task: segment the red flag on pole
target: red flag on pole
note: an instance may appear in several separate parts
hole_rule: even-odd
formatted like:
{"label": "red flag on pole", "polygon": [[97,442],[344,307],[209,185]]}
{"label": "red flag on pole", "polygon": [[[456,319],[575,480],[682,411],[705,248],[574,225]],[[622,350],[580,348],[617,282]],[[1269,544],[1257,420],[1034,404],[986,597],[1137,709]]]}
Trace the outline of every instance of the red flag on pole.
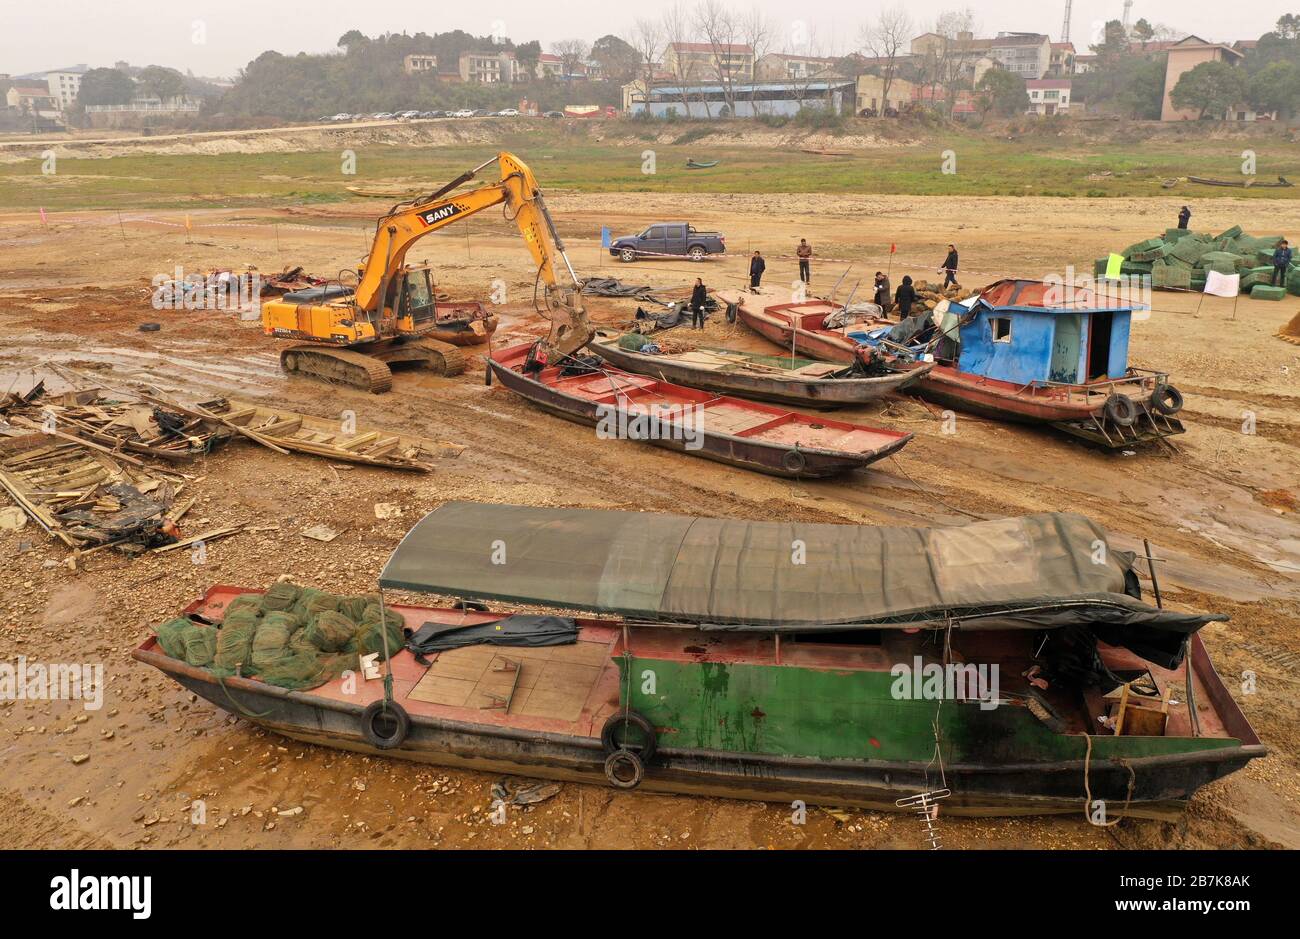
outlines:
{"label": "red flag on pole", "polygon": [[896,244],[891,243],[890,249],[890,253],[891,255],[895,253],[896,253]]}
{"label": "red flag on pole", "polygon": [[46,213],[43,207],[40,207],[39,212],[41,220],[43,225],[48,225]]}

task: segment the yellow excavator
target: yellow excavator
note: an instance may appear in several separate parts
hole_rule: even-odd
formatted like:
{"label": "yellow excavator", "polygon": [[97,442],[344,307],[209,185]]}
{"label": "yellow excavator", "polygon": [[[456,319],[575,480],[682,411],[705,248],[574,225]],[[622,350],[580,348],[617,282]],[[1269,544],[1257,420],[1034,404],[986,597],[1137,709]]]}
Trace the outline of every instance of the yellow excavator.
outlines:
{"label": "yellow excavator", "polygon": [[[379,219],[369,255],[356,273],[356,289],[337,283],[295,292],[262,303],[262,323],[267,335],[302,341],[280,352],[283,370],[382,394],[392,387],[392,365],[412,364],[451,376],[464,370],[464,361],[457,346],[427,336],[439,327],[430,266],[405,264],[406,255],[416,240],[498,204],[517,225],[537,267],[535,283],[545,286],[540,298],[533,290],[538,311],[552,323],[542,350],[548,361],[577,351],[595,335],[580,302],[581,287],[544,202],[538,183],[527,165],[511,153],[503,152],[426,196],[400,203]],[[452,194],[494,163],[499,165],[499,181],[457,194]],[[556,260],[561,261],[569,283],[562,286]]]}

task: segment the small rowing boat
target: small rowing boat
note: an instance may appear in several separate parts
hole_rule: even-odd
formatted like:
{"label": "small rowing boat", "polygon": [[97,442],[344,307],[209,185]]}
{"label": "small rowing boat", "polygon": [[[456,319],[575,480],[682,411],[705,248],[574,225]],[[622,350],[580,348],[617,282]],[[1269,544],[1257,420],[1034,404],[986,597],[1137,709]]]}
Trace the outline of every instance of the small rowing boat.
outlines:
{"label": "small rowing boat", "polygon": [[735,307],[740,321],[753,330],[788,351],[823,361],[850,365],[861,360],[871,350],[864,350],[867,329],[880,326],[895,326],[896,322],[881,318],[872,318],[838,327],[829,328],[824,325],[827,318],[842,311],[843,305],[831,301],[819,299],[788,303],[771,303],[762,295],[736,290],[721,290],[714,294],[725,304]]}
{"label": "small rowing boat", "polygon": [[[930,363],[881,358],[874,369],[864,369],[860,363],[849,365],[821,362],[805,358],[760,354],[722,348],[703,347],[675,354],[647,352],[656,347],[650,339],[634,333],[623,334],[600,332],[588,348],[609,363],[625,370],[706,391],[780,403],[825,408],[861,405],[915,382],[934,366]],[[640,339],[646,342],[639,349],[627,348]]]}
{"label": "small rowing boat", "polygon": [[564,367],[535,364],[532,357],[535,344],[527,343],[495,352],[488,361],[489,381],[494,377],[513,392],[557,416],[596,427],[598,436],[637,440],[746,469],[791,478],[828,477],[868,465],[903,448],[913,437],[910,433],[833,420],[683,386],[614,368],[596,357],[569,360]]}

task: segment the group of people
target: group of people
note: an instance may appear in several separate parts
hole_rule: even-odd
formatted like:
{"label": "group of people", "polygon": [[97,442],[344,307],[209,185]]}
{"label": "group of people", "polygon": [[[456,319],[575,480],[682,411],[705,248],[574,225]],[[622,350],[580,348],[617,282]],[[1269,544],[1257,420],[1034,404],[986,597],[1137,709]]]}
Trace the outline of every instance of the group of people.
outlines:
{"label": "group of people", "polygon": [[[692,315],[692,328],[704,329],[704,307],[708,292],[701,278],[697,278],[687,307]],[[911,276],[904,276],[892,299],[897,306],[900,318],[906,318],[916,300],[916,293]],[[813,249],[806,238],[801,238],[796,249],[800,281],[806,285],[811,283],[811,261],[813,257]],[[945,275],[943,284],[945,288],[957,283],[959,256],[955,245],[949,243],[947,254],[938,272]],[[761,282],[766,269],[766,261],[759,250],[755,250],[750,258],[749,269],[749,285],[751,290],[756,292],[761,289]],[[874,302],[884,310],[889,308],[891,303],[889,276],[878,270],[875,275]]]}

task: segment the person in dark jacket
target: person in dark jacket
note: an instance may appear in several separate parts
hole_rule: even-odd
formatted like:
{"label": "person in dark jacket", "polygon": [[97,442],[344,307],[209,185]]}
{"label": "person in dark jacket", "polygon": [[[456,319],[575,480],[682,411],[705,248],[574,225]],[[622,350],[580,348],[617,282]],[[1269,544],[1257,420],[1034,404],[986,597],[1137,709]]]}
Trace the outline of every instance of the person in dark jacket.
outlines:
{"label": "person in dark jacket", "polygon": [[756,291],[760,286],[762,276],[765,270],[765,262],[758,250],[755,250],[751,259],[749,267],[750,283],[750,288]]}
{"label": "person in dark jacket", "polygon": [[891,304],[891,287],[889,279],[885,273],[877,271],[875,275],[875,287],[874,302],[881,307],[882,312],[888,310]]}
{"label": "person in dark jacket", "polygon": [[1191,213],[1189,206],[1184,205],[1181,209],[1178,216],[1178,223],[1177,227],[1180,229],[1186,230],[1190,221]]}
{"label": "person in dark jacket", "polygon": [[945,277],[943,285],[945,289],[951,284],[956,284],[956,274],[958,267],[958,252],[953,244],[948,244],[949,249],[940,271],[941,273],[945,273]]}
{"label": "person in dark jacket", "polygon": [[1279,244],[1272,257],[1273,273],[1270,283],[1275,286],[1279,285],[1285,287],[1286,283],[1288,270],[1292,260],[1293,252],[1289,245],[1288,241],[1284,239]]}
{"label": "person in dark jacket", "polygon": [[904,275],[895,295],[895,303],[897,304],[900,320],[905,319],[910,315],[910,310],[917,297],[912,284],[912,277]]}
{"label": "person in dark jacket", "polygon": [[701,278],[697,278],[690,298],[689,307],[692,313],[692,327],[703,330],[704,326],[704,306],[707,299],[707,289],[703,283]]}

